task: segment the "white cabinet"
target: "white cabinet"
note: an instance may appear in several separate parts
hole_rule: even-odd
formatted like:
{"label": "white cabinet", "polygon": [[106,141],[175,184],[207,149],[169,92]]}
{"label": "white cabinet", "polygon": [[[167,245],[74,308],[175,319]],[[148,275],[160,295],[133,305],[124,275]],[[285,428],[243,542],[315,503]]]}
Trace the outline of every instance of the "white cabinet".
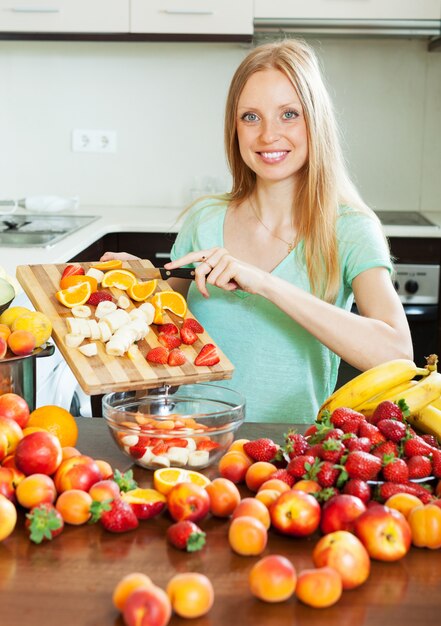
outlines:
{"label": "white cabinet", "polygon": [[131,0],[130,33],[146,33],[214,35],[251,35],[253,31],[253,0]]}
{"label": "white cabinet", "polygon": [[66,33],[92,32],[96,33],[129,32],[129,6],[130,0],[0,0],[0,32]]}

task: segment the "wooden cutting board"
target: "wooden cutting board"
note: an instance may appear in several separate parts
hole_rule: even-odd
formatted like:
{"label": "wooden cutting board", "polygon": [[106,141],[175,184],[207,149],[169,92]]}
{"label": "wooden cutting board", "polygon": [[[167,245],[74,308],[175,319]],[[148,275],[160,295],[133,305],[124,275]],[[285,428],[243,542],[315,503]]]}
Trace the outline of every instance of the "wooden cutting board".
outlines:
{"label": "wooden cutting board", "polygon": [[[137,343],[141,353],[135,358],[109,356],[105,351],[105,344],[97,340],[98,356],[86,357],[77,348],[69,348],[65,345],[64,337],[68,331],[65,318],[72,316],[71,310],[60,304],[54,294],[60,289],[59,285],[62,273],[67,264],[44,264],[17,266],[17,278],[35,308],[48,316],[53,326],[52,337],[85,393],[93,395],[116,391],[134,390],[159,387],[167,383],[172,386],[231,378],[234,368],[232,364],[219,348],[220,363],[210,367],[193,365],[194,359],[204,344],[214,342],[205,331],[192,346],[182,345],[188,360],[184,365],[172,367],[147,362],[145,356],[149,349],[160,345],[157,339],[159,327],[152,323],[149,333],[144,340]],[[124,261],[123,267],[141,276],[142,267],[153,267],[149,260]],[[179,328],[183,319],[165,310],[164,323],[173,321]],[[107,289],[116,299],[124,292],[116,288]],[[170,289],[166,281],[158,280],[158,290]],[[79,264],[87,271],[94,263],[83,262]],[[185,317],[193,317],[189,310]],[[96,307],[92,307],[92,315]],[[134,308],[135,304],[129,307]]]}

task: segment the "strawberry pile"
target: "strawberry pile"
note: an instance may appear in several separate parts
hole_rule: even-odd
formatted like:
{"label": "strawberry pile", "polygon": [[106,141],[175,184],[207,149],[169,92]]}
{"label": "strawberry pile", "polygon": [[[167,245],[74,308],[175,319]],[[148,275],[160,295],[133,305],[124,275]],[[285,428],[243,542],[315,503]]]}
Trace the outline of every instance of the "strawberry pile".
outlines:
{"label": "strawberry pile", "polygon": [[395,493],[407,493],[417,496],[425,503],[433,499],[430,478],[441,478],[441,450],[435,437],[428,435],[418,435],[406,420],[407,407],[404,402],[395,403],[388,401],[379,404],[369,421],[364,415],[352,409],[342,407],[324,415],[320,421],[313,424],[302,434],[292,431],[285,435],[285,445],[279,448],[271,439],[261,439],[245,444],[244,451],[255,461],[270,461],[280,467],[272,477],[279,477],[291,486],[299,480],[314,480],[322,489],[315,494],[322,501],[340,492],[357,496],[364,502],[374,499],[384,502]]}

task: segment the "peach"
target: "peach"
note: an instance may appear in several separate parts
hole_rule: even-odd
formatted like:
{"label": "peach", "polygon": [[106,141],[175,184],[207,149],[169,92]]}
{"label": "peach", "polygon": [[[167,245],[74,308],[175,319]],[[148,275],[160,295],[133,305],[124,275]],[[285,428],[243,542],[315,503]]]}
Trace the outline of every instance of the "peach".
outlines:
{"label": "peach", "polygon": [[352,589],[359,586],[365,582],[369,576],[370,570],[370,559],[366,549],[358,538],[347,530],[340,530],[328,534],[322,537],[315,546],[312,556],[315,567],[329,566],[338,571],[342,580],[343,589]]}
{"label": "peach", "polygon": [[12,502],[16,501],[15,494],[16,485],[14,481],[14,473],[12,469],[5,467],[0,467],[0,494],[1,494],[8,498]]}
{"label": "peach", "polygon": [[36,346],[36,339],[34,334],[29,331],[23,330],[14,330],[9,336],[7,340],[9,348],[15,355],[20,356],[24,356],[28,355],[32,353]]}
{"label": "peach", "polygon": [[245,480],[247,486],[252,492],[257,492],[260,486],[271,477],[271,476],[277,469],[273,464],[268,462],[262,461],[257,461],[251,465],[248,469],[246,473]]}
{"label": "peach", "polygon": [[210,504],[210,498],[205,488],[197,484],[188,482],[182,482],[175,485],[171,490],[167,496],[167,503],[169,512],[172,518],[176,521],[187,520],[197,522],[206,517],[209,512]]}
{"label": "peach", "polygon": [[248,497],[241,500],[241,501],[233,512],[232,517],[234,519],[243,516],[249,516],[254,517],[262,522],[266,529],[270,528],[271,523],[269,511],[266,505],[255,497]]}
{"label": "peach", "polygon": [[7,339],[2,336],[0,336],[0,360],[4,358],[6,355],[8,348],[8,344]]}
{"label": "peach", "polygon": [[65,491],[59,495],[55,505],[56,508],[62,516],[65,523],[68,523],[72,525],[80,525],[85,523],[90,519],[91,515],[90,507],[91,507],[93,501],[91,496],[85,491],[77,489],[71,489]]}
{"label": "peach", "polygon": [[13,393],[5,393],[0,396],[0,415],[13,419],[17,422],[22,429],[25,427],[29,418],[30,411],[26,400],[17,394]]}
{"label": "peach", "polygon": [[297,581],[297,574],[294,566],[286,557],[278,555],[270,555],[261,559],[253,565],[249,575],[249,585],[252,594],[263,601],[270,602],[281,602],[290,598],[293,594],[295,590]]}
{"label": "peach", "polygon": [[232,451],[226,453],[220,460],[218,466],[219,473],[221,477],[229,479],[235,484],[243,482],[245,480],[246,472],[253,462],[245,453],[238,451]]}
{"label": "peach", "polygon": [[123,611],[128,596],[137,589],[142,588],[148,588],[153,584],[150,578],[145,574],[138,572],[133,572],[123,577],[117,584],[114,589],[112,596],[112,601],[116,609]]}
{"label": "peach", "polygon": [[89,491],[93,484],[103,479],[98,466],[91,457],[84,455],[79,455],[63,460],[55,473],[54,480],[57,490],[60,493],[68,489],[80,489],[84,491]]}
{"label": "peach", "polygon": [[279,491],[275,489],[260,489],[256,495],[255,498],[261,502],[269,509],[272,504],[277,500],[280,495]]}
{"label": "peach", "polygon": [[262,554],[266,547],[268,538],[267,534],[267,530],[263,523],[255,517],[247,516],[241,516],[232,520],[229,528],[228,537],[230,547],[238,554],[244,556],[254,556]]}
{"label": "peach", "polygon": [[177,574],[172,577],[167,586],[166,590],[171,603],[172,608],[180,617],[187,618],[196,618],[205,615],[211,608],[214,602],[214,590],[211,582],[204,574],[189,572]]}
{"label": "peach", "polygon": [[276,478],[270,478],[259,487],[258,491],[269,489],[270,490],[275,490],[282,493],[290,489],[289,485],[284,481],[280,479]]}
{"label": "peach", "polygon": [[239,503],[241,498],[240,493],[237,487],[233,482],[226,478],[217,477],[205,488],[210,498],[210,510],[211,514],[217,517],[229,517],[233,512]]}
{"label": "peach", "polygon": [[125,600],[123,611],[123,618],[126,626],[166,626],[170,620],[172,609],[169,597],[165,591],[152,583],[149,587],[140,587],[131,592]]}
{"label": "peach", "polygon": [[62,452],[60,443],[57,437],[48,432],[34,432],[23,438],[19,443],[15,451],[15,461],[18,469],[27,475],[38,473],[50,475],[56,471],[62,460]]}
{"label": "peach", "polygon": [[11,418],[0,416],[0,433],[3,433],[6,437],[8,443],[6,456],[14,453],[19,442],[23,437],[23,433],[21,428],[17,422]]}
{"label": "peach", "polygon": [[397,510],[403,514],[406,519],[409,517],[411,510],[417,506],[422,506],[423,503],[418,497],[411,494],[401,493],[397,493],[388,498],[385,503],[385,506]]}
{"label": "peach", "polygon": [[120,496],[120,489],[117,483],[112,480],[107,479],[96,482],[89,488],[89,493],[93,500],[100,502],[107,500],[112,500]]}
{"label": "peach", "polygon": [[0,541],[2,541],[10,535],[13,531],[15,527],[17,520],[17,513],[16,509],[14,505],[9,499],[4,496],[0,494]]}
{"label": "peach", "polygon": [[298,599],[305,604],[315,608],[323,608],[331,606],[339,600],[342,594],[343,588],[340,574],[334,569],[330,567],[322,567],[315,569],[305,569],[299,573],[295,592]]}
{"label": "peach", "polygon": [[29,509],[44,503],[53,503],[57,495],[55,485],[51,477],[46,474],[36,473],[26,477],[17,485],[16,492],[17,501],[22,506]]}

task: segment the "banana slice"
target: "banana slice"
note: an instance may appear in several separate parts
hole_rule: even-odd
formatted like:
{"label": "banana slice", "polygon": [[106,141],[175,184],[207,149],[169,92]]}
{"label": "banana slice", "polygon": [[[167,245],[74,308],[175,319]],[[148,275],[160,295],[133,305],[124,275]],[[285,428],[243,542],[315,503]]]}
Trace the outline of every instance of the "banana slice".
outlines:
{"label": "banana slice", "polygon": [[104,273],[100,270],[94,268],[90,268],[86,273],[86,276],[89,276],[95,278],[99,284],[101,283],[104,277]]}
{"label": "banana slice", "polygon": [[130,299],[128,297],[124,295],[120,295],[117,301],[117,306],[120,308],[125,310],[125,309],[129,308],[129,307],[131,303]]}
{"label": "banana slice", "polygon": [[102,318],[102,322],[103,321],[108,324],[110,329],[113,334],[117,329],[131,321],[129,315],[124,309],[118,309],[110,313],[109,313]]}
{"label": "banana slice", "polygon": [[101,321],[98,322],[98,326],[100,333],[100,340],[104,343],[108,342],[111,338],[112,337],[112,333],[109,327],[105,322]]}
{"label": "banana slice", "polygon": [[96,320],[87,320],[89,326],[90,338],[94,340],[98,340],[101,339],[101,331]]}
{"label": "banana slice", "polygon": [[84,355],[88,357],[91,357],[97,355],[98,351],[96,342],[92,342],[78,348],[79,351]]}
{"label": "banana slice", "polygon": [[172,446],[167,450],[166,455],[170,459],[171,466],[176,467],[183,467],[188,464],[189,457],[189,453],[187,449],[179,447]]}
{"label": "banana slice", "polygon": [[81,331],[81,320],[77,318],[71,317],[70,317],[65,318],[69,334],[70,333],[80,335],[78,334],[83,334]]}
{"label": "banana slice", "polygon": [[77,318],[89,318],[91,315],[91,310],[89,306],[85,305],[80,305],[72,307],[71,311],[73,316]]}
{"label": "banana slice", "polygon": [[129,315],[132,321],[133,320],[140,319],[147,322],[148,316],[147,318],[147,314],[144,311],[139,308],[133,308],[129,313]]}
{"label": "banana slice", "polygon": [[80,346],[84,340],[84,336],[80,334],[77,334],[67,333],[64,338],[66,346],[70,348],[76,348]]}
{"label": "banana slice", "polygon": [[189,454],[188,463],[189,466],[195,468],[199,467],[200,468],[208,465],[209,461],[209,452],[206,450],[197,450]]}
{"label": "banana slice", "polygon": [[143,311],[145,313],[146,317],[147,324],[150,325],[154,322],[153,321],[155,313],[155,309],[153,305],[150,303],[146,302],[141,304],[138,308],[138,309]]}
{"label": "banana slice", "polygon": [[140,357],[141,355],[139,348],[136,343],[135,343],[131,345],[127,351],[127,355],[130,359],[134,360]]}
{"label": "banana slice", "polygon": [[149,466],[153,468],[170,467],[170,462],[169,458],[164,455],[153,455],[150,460],[149,462]]}
{"label": "banana slice", "polygon": [[95,313],[95,318],[100,319],[104,317],[104,316],[117,310],[117,304],[112,301],[102,301],[97,305]]}

